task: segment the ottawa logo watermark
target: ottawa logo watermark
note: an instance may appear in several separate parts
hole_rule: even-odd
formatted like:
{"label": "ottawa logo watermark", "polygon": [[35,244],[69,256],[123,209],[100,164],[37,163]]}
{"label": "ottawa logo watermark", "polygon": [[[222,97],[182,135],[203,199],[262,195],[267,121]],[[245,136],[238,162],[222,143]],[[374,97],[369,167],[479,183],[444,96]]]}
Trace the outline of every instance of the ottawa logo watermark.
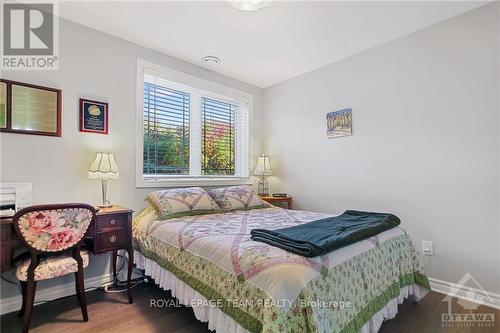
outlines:
{"label": "ottawa logo watermark", "polygon": [[20,2],[2,1],[0,17],[2,18],[1,31],[0,35],[2,39],[1,43],[0,64],[0,69],[5,70],[58,70],[58,41],[59,37],[58,12],[58,7],[56,2]]}
{"label": "ottawa logo watermark", "polygon": [[[495,313],[483,307],[480,309],[478,308],[482,305],[495,302],[470,273],[466,273],[457,284],[451,287],[447,296],[443,298],[443,302],[448,302],[447,312],[442,314],[441,319],[442,323],[442,327],[451,328],[490,328],[495,327]],[[453,309],[453,297],[459,298],[456,302],[464,311],[459,312]]]}

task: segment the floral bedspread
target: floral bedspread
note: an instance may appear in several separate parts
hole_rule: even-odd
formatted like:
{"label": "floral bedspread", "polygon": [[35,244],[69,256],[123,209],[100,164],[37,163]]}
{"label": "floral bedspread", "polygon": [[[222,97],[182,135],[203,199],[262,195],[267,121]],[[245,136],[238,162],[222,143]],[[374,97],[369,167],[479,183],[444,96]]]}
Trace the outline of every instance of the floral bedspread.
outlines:
{"label": "floral bedspread", "polygon": [[136,249],[168,270],[210,300],[247,330],[252,332],[356,332],[391,299],[398,296],[402,287],[415,284],[428,288],[428,281],[423,272],[421,260],[404,229],[397,227],[376,236],[314,258],[306,258],[250,239],[250,230],[254,228],[278,229],[305,223],[331,216],[326,214],[284,209],[275,207],[186,217],[160,221],[152,208],[146,208],[134,221],[134,241]]}

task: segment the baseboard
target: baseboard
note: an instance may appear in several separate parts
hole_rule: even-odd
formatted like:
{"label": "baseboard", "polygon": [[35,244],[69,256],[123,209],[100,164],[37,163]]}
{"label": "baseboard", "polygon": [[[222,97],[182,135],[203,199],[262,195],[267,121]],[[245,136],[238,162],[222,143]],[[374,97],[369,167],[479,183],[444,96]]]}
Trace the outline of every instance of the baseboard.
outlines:
{"label": "baseboard", "polygon": [[[54,300],[55,299],[75,295],[75,285],[73,281],[72,282],[59,285],[48,288],[37,290],[35,296],[35,302]],[[11,312],[20,310],[22,304],[22,300],[20,295],[12,297],[6,298],[1,300],[0,305],[0,314],[5,314]],[[85,279],[85,288],[91,288],[100,286],[103,283],[112,280],[112,274],[108,273],[101,276],[89,278]]]}
{"label": "baseboard", "polygon": [[[467,297],[467,295],[472,293],[476,297],[481,297],[485,306],[488,306],[496,309],[500,309],[500,294],[495,293],[486,291],[482,289],[466,286],[462,284],[453,283],[433,278],[429,278],[431,290],[448,296],[460,298],[473,302],[475,302],[474,298]],[[476,284],[480,287],[477,283]]]}

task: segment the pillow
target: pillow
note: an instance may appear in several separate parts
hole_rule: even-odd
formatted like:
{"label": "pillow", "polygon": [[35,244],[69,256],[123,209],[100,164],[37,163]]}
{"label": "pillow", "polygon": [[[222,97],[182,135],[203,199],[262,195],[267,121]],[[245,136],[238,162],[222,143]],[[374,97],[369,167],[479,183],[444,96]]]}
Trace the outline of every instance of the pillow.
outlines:
{"label": "pillow", "polygon": [[157,191],[149,193],[146,199],[156,210],[160,218],[166,218],[202,214],[206,212],[212,212],[220,210],[218,206],[210,196],[201,187],[192,187],[190,188],[180,188]]}
{"label": "pillow", "polygon": [[230,210],[250,208],[257,207],[269,207],[269,205],[264,201],[260,199],[258,195],[254,192],[252,188],[248,186],[232,186],[230,187],[220,188],[209,191],[210,196],[214,199],[221,209],[226,210]]}

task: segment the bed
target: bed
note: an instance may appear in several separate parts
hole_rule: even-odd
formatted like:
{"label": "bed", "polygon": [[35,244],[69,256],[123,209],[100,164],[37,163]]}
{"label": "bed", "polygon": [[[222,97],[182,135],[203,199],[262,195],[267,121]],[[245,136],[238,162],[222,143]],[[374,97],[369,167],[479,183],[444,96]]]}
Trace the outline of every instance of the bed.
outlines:
{"label": "bed", "polygon": [[383,320],[396,316],[398,303],[411,296],[417,301],[427,293],[429,284],[422,267],[421,260],[405,231],[398,227],[318,257],[306,258],[250,239],[250,230],[256,228],[275,229],[292,226],[332,216],[327,214],[270,207],[165,219],[160,219],[153,207],[148,207],[135,218],[133,229],[136,265],[164,289],[170,290],[180,303],[192,307],[197,318],[208,323],[210,329],[218,333],[299,332],[378,332]]}

